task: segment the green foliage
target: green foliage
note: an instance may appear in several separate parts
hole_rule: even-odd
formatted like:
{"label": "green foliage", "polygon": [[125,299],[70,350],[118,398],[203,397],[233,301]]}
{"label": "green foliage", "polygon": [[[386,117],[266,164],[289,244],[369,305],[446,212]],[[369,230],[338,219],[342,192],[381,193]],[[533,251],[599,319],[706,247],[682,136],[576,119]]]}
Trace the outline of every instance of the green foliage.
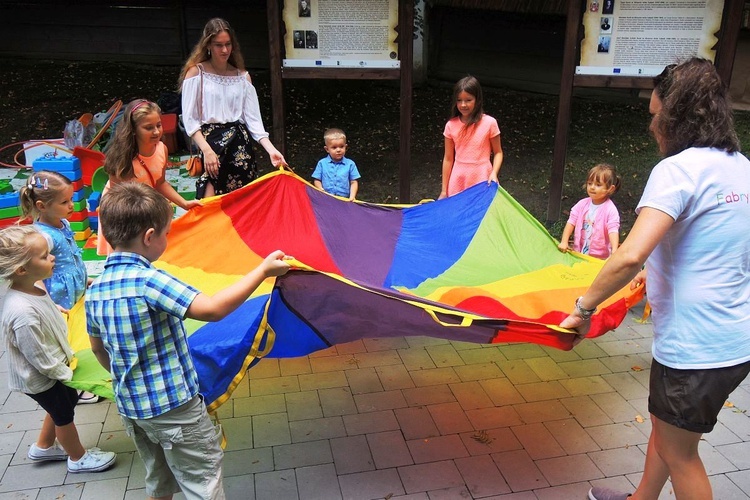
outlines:
{"label": "green foliage", "polygon": [[741,143],[744,152],[747,156],[748,151],[750,151],[750,110],[745,111],[735,111],[735,127]]}
{"label": "green foliage", "polygon": [[562,234],[567,222],[567,218],[562,218],[552,223],[547,225],[547,229],[551,236],[560,241]]}

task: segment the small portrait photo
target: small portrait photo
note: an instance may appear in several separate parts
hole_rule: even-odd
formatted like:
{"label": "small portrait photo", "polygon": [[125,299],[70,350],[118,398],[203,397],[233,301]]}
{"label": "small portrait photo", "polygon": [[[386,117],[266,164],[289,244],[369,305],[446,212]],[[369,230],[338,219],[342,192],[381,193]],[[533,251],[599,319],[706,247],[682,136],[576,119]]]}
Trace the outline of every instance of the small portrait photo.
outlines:
{"label": "small portrait photo", "polygon": [[600,29],[601,27],[601,33],[606,34],[611,34],[612,30],[612,26],[610,17],[602,17],[601,20]]}
{"label": "small portrait photo", "polygon": [[305,33],[305,47],[308,49],[318,49],[318,43],[317,32],[312,30],[307,30],[303,33]]}
{"label": "small portrait photo", "polygon": [[598,12],[599,10],[599,2],[595,0],[590,2],[589,7],[590,12]]}
{"label": "small portrait photo", "polygon": [[609,36],[600,36],[597,51],[599,53],[609,53],[611,37]]}
{"label": "small portrait photo", "polygon": [[298,9],[298,16],[301,17],[311,17],[311,11],[310,0],[299,0]]}
{"label": "small portrait photo", "polygon": [[604,0],[602,11],[603,14],[613,14],[614,10],[614,0]]}
{"label": "small portrait photo", "polygon": [[294,30],[293,33],[293,42],[294,48],[305,48],[305,44],[304,31],[300,30]]}

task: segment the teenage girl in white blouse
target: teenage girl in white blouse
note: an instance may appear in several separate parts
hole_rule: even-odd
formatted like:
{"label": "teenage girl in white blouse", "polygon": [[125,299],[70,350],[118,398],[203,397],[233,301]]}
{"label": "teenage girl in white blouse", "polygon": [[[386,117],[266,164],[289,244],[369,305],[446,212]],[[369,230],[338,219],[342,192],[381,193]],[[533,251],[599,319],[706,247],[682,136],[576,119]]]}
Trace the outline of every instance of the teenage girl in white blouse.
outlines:
{"label": "teenage girl in white blouse", "polygon": [[247,72],[234,31],[224,19],[215,18],[208,21],[201,37],[183,68],[180,77],[182,96],[182,117],[186,131],[203,155],[204,173],[196,183],[197,197],[201,198],[230,192],[247,184],[257,177],[257,168],[249,138],[256,140],[267,152],[274,166],[286,164],[284,157],[273,145],[263,125],[256,91]]}

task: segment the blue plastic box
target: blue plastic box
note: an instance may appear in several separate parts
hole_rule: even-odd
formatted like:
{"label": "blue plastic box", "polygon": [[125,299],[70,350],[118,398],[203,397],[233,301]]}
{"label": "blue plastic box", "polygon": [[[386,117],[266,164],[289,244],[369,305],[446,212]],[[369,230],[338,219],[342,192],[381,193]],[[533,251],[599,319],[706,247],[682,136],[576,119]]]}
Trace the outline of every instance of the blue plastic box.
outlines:
{"label": "blue plastic box", "polygon": [[41,157],[33,161],[33,171],[48,170],[58,172],[72,181],[76,181],[82,178],[82,173],[80,161],[77,157]]}
{"label": "blue plastic box", "polygon": [[1,195],[0,196],[0,208],[8,208],[15,207],[19,206],[20,202],[19,197],[19,192],[13,192]]}
{"label": "blue plastic box", "polygon": [[85,200],[86,198],[85,191],[86,190],[82,189],[78,191],[73,192],[72,199],[74,202],[77,201]]}
{"label": "blue plastic box", "polygon": [[102,193],[97,191],[93,191],[87,199],[87,205],[88,211],[92,213],[96,211],[98,207]]}

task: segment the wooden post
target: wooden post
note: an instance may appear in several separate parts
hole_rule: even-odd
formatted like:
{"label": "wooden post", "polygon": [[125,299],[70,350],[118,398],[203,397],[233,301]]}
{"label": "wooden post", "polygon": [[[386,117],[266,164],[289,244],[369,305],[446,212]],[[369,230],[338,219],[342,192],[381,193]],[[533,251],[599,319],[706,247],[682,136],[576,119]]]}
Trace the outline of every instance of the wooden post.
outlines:
{"label": "wooden post", "polygon": [[180,42],[181,60],[185,61],[190,53],[191,49],[190,50],[187,34],[187,24],[185,12],[184,0],[177,0],[176,4],[177,12],[177,18]]}
{"label": "wooden post", "polygon": [[411,153],[412,103],[413,44],[414,6],[412,0],[399,0],[399,48],[400,70],[400,100],[399,177],[399,203],[406,204],[410,202],[410,169]]}
{"label": "wooden post", "polygon": [[725,0],[721,29],[719,33],[719,40],[716,53],[715,64],[717,71],[725,84],[728,88],[730,82],[741,24],[742,11],[744,6],[744,0]]}
{"label": "wooden post", "polygon": [[568,0],[568,7],[562,72],[559,95],[559,100],[553,154],[553,158],[547,214],[547,223],[550,224],[559,219],[561,205],[570,117],[575,66],[575,60],[578,53],[582,8],[585,8],[585,3],[580,0]]}
{"label": "wooden post", "polygon": [[274,145],[282,154],[286,156],[286,142],[284,120],[284,109],[282,69],[282,58],[283,35],[281,31],[281,15],[279,7],[279,2],[284,0],[267,0],[267,12],[269,39],[270,76],[271,82],[272,104],[272,137]]}

